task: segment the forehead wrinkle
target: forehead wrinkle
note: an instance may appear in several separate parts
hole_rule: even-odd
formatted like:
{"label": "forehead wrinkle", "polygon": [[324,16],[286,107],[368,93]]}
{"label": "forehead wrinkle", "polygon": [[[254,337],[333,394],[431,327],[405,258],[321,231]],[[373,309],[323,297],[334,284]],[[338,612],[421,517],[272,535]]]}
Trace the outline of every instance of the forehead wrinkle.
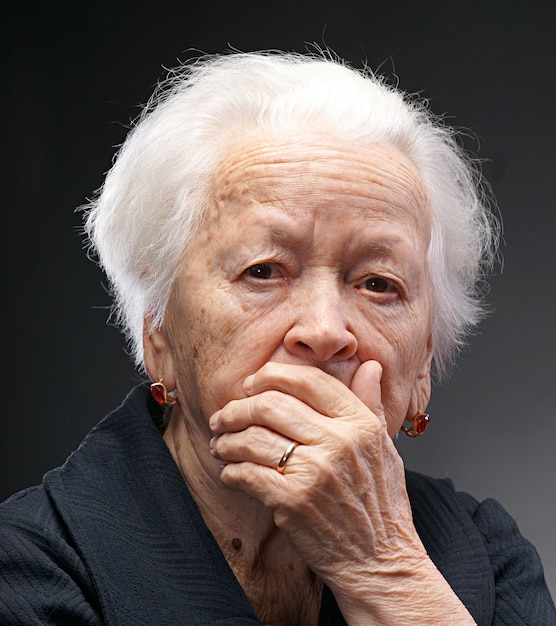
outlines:
{"label": "forehead wrinkle", "polygon": [[[426,231],[429,223],[428,216],[422,207],[412,210],[417,205],[416,201],[412,202],[409,207],[404,202],[394,198],[386,199],[375,189],[376,193],[359,194],[355,193],[336,195],[328,192],[324,193],[317,186],[298,190],[291,189],[287,194],[273,194],[271,187],[262,191],[265,197],[260,197],[253,189],[251,205],[257,205],[261,207],[261,218],[265,215],[265,206],[281,209],[286,220],[293,220],[292,230],[299,232],[307,227],[306,221],[317,222],[319,215],[331,210],[336,212],[336,217],[338,229],[349,228],[351,209],[362,208],[366,210],[365,219],[370,232],[383,223],[402,224],[408,220],[414,222],[419,230]],[[276,239],[287,238],[286,231],[281,235],[277,227]],[[382,249],[386,253],[389,244],[385,243]]]}
{"label": "forehead wrinkle", "polygon": [[264,216],[258,217],[251,223],[264,225],[268,237],[271,244],[282,250],[300,250],[305,254],[315,254],[325,257],[329,254],[334,252],[333,256],[340,255],[341,259],[347,264],[359,258],[364,257],[368,259],[381,260],[405,255],[405,245],[395,231],[388,231],[371,229],[362,236],[354,236],[343,242],[340,250],[333,251],[326,245],[324,249],[314,248],[314,244],[324,243],[318,237],[318,215],[311,213],[313,218],[300,228],[299,222],[287,219],[282,224],[282,220],[266,220]]}
{"label": "forehead wrinkle", "polygon": [[[297,168],[291,162],[278,168],[274,165],[261,168],[251,168],[248,177],[239,176],[236,181],[230,180],[228,190],[230,199],[248,195],[251,200],[263,205],[268,203],[283,208],[286,212],[300,217],[300,204],[304,203],[303,213],[311,207],[317,209],[327,206],[335,206],[349,211],[350,206],[367,207],[369,212],[369,220],[374,221],[382,218],[398,220],[408,218],[422,223],[428,204],[424,195],[414,179],[401,169],[397,170],[395,179],[384,171],[384,177],[375,171],[350,170],[345,168],[340,172],[321,171],[317,165]],[[281,182],[280,195],[274,192],[273,180]],[[306,184],[306,176],[312,177],[311,185]],[[326,167],[330,168],[331,163],[326,163]]]}
{"label": "forehead wrinkle", "polygon": [[[319,211],[324,206],[344,207],[349,212],[350,206],[367,209],[370,220],[391,219],[395,221],[411,220],[427,238],[430,234],[430,206],[422,183],[416,169],[408,158],[396,148],[385,144],[370,145],[371,151],[376,147],[376,153],[352,151],[347,162],[342,146],[334,147],[334,138],[320,135],[290,138],[256,135],[246,139],[227,153],[214,174],[215,190],[218,200],[264,205],[270,203],[297,217],[302,217],[304,211],[310,209]],[[306,184],[306,177],[310,179],[310,185]]]}
{"label": "forehead wrinkle", "polygon": [[[323,143],[324,137],[316,137],[314,141],[309,138],[304,139],[294,138],[291,142],[282,138],[275,141],[246,141],[225,156],[220,163],[219,169],[221,174],[226,173],[233,178],[257,170],[261,167],[277,169],[281,177],[281,170],[297,163],[309,164],[313,169],[330,164],[345,165],[345,155],[339,147],[330,147],[336,140],[330,138]],[[350,162],[360,170],[382,169],[388,176],[388,165],[395,167],[399,178],[412,184],[420,180],[416,169],[408,158],[396,148],[384,143],[377,143],[366,146],[370,148],[377,148],[380,156],[369,160],[357,151],[351,153]],[[368,182],[380,183],[379,179],[372,175]],[[345,171],[336,175],[339,180],[346,178]],[[299,176],[304,175],[296,169]]]}

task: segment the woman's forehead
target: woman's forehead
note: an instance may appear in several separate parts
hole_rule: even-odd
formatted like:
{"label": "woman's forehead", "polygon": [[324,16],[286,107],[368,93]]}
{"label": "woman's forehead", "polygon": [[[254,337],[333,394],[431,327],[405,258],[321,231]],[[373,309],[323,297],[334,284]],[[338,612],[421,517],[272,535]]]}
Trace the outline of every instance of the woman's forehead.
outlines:
{"label": "woman's forehead", "polygon": [[337,171],[337,178],[347,182],[361,178],[380,176],[386,176],[394,172],[401,184],[422,186],[417,170],[408,157],[393,145],[382,142],[351,143],[322,133],[309,133],[299,136],[288,136],[258,135],[245,137],[242,141],[225,150],[216,172],[216,180],[226,183],[233,183],[248,177],[255,178],[262,175],[282,177],[288,167],[302,168],[292,171],[300,176],[309,171],[316,173],[334,167]]}
{"label": "woman's forehead", "polygon": [[340,142],[334,142],[327,136],[316,135],[300,138],[253,138],[241,144],[223,158],[213,180],[213,201],[209,221],[218,220],[218,214],[235,215],[239,220],[242,207],[258,205],[263,213],[265,208],[279,207],[301,221],[309,214],[325,210],[335,211],[339,222],[360,213],[366,215],[368,220],[391,219],[411,222],[428,232],[430,224],[429,205],[418,173],[409,160],[398,150],[390,145],[378,144],[355,146]]}

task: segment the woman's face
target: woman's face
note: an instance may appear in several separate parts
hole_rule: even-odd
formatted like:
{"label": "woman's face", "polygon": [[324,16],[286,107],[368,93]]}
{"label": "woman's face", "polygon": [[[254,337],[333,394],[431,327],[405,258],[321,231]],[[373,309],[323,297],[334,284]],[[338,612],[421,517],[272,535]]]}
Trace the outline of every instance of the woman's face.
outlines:
{"label": "woman's face", "polygon": [[398,150],[384,145],[352,146],[320,136],[274,140],[259,136],[246,141],[224,158],[214,178],[212,200],[205,223],[188,247],[162,329],[156,332],[156,356],[146,361],[152,377],[164,376],[168,388],[176,387],[182,408],[208,430],[207,421],[214,412],[233,399],[245,397],[242,381],[269,361],[315,365],[349,386],[360,363],[374,358],[382,365],[382,399],[391,437],[396,433],[405,418],[427,405],[429,390],[431,312],[430,289],[426,260],[430,223],[427,201],[415,169]]}

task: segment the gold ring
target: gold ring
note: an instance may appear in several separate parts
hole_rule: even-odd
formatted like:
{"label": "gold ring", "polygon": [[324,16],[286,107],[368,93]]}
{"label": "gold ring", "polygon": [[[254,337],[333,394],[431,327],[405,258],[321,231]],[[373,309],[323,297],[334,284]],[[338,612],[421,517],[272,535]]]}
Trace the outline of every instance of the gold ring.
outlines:
{"label": "gold ring", "polygon": [[295,449],[299,444],[298,442],[292,441],[285,451],[280,460],[276,469],[280,475],[284,473],[285,466],[289,458]]}

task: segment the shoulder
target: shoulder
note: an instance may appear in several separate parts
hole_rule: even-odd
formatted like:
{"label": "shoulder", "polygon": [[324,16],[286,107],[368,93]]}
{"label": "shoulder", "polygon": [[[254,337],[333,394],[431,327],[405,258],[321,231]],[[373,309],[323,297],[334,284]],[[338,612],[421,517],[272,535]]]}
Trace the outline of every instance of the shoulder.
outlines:
{"label": "shoulder", "polygon": [[101,624],[105,602],[98,586],[97,576],[89,552],[96,553],[94,544],[87,552],[87,538],[91,527],[95,528],[98,535],[106,534],[106,528],[123,516],[114,514],[118,509],[117,499],[127,482],[122,478],[131,474],[129,458],[137,451],[128,442],[136,436],[135,431],[154,431],[156,440],[157,428],[151,417],[144,387],[139,385],[129,394],[124,403],[98,424],[70,456],[63,466],[52,470],[45,475],[43,484],[22,491],[0,504],[0,624],[17,624],[74,623]]}
{"label": "shoulder", "polygon": [[423,475],[416,472],[406,471],[407,488],[414,515],[418,522],[424,525],[432,518],[438,520],[444,518],[446,526],[466,527],[473,528],[482,538],[482,542],[491,553],[497,544],[502,543],[525,547],[529,551],[536,554],[534,547],[521,535],[516,522],[500,503],[490,497],[482,502],[465,492],[457,491],[451,479],[438,479]]}
{"label": "shoulder", "polygon": [[[515,521],[495,499],[479,501],[467,493],[457,491],[450,479],[435,479],[409,470],[406,474],[407,488],[417,530],[432,559],[456,591],[460,589],[467,598],[480,598],[483,613],[488,605],[492,604],[494,624],[556,624],[556,611],[545,582],[541,560],[534,546],[522,536]],[[491,623],[487,620],[481,620],[473,613],[479,623]]]}
{"label": "shoulder", "polygon": [[84,624],[101,624],[90,577],[80,557],[73,545],[42,484],[16,494],[0,505],[0,623],[12,624],[72,623],[76,620]]}

